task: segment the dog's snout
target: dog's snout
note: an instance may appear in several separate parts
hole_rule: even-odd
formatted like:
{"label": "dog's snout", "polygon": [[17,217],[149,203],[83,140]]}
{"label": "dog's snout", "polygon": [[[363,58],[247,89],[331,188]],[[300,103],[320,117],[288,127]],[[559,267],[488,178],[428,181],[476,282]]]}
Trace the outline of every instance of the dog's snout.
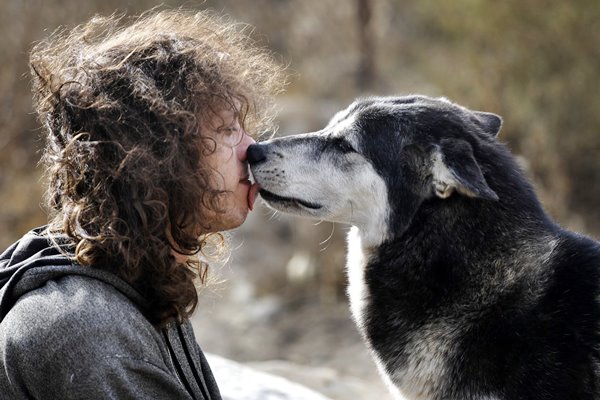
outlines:
{"label": "dog's snout", "polygon": [[252,165],[260,163],[266,160],[266,155],[265,146],[260,144],[253,144],[248,147],[247,152],[247,161]]}

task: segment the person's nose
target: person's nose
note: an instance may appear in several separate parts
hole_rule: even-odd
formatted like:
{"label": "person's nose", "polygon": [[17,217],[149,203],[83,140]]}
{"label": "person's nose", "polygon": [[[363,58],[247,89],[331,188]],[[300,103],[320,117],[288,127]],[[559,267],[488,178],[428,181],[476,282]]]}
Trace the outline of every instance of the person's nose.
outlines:
{"label": "person's nose", "polygon": [[238,157],[241,161],[246,162],[247,158],[247,150],[249,146],[257,142],[249,135],[245,132],[243,137],[242,140],[238,146]]}

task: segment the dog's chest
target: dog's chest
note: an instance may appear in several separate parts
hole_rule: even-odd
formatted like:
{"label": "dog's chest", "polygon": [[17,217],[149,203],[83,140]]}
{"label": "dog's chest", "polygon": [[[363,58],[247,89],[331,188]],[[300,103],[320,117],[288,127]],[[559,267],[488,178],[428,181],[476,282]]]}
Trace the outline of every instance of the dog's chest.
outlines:
{"label": "dog's chest", "polygon": [[[404,348],[400,349],[396,348],[394,354],[388,354],[381,348],[374,346],[369,337],[369,327],[365,324],[372,323],[372,319],[368,315],[371,295],[371,291],[378,290],[368,286],[365,279],[365,269],[371,256],[369,252],[364,250],[359,233],[356,228],[352,228],[348,236],[347,270],[349,283],[348,288],[348,294],[353,317],[358,326],[359,330],[373,351],[377,366],[390,387],[401,392],[400,399],[437,399],[436,395],[443,391],[446,379],[447,360],[452,357],[452,345],[456,339],[454,332],[458,331],[457,326],[447,326],[447,322],[443,323],[431,323],[411,332],[405,332],[407,338]],[[398,327],[389,326],[390,340],[395,340],[394,330]],[[389,343],[385,348],[393,348],[397,343]]]}

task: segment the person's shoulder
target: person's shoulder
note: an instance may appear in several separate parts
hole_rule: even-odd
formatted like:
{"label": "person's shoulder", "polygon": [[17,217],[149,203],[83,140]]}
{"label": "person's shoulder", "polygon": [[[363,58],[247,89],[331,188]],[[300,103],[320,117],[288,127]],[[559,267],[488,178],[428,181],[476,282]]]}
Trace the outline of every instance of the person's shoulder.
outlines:
{"label": "person's shoulder", "polygon": [[157,350],[160,333],[154,328],[137,307],[128,297],[110,284],[90,277],[78,275],[69,275],[55,280],[50,280],[41,287],[26,294],[19,299],[5,318],[0,329],[0,345],[11,345],[16,350],[21,349],[36,350],[42,354],[72,358],[77,358],[79,353],[90,355],[95,353],[108,355],[147,352],[150,347]]}
{"label": "person's shoulder", "polygon": [[188,398],[173,375],[168,349],[161,336],[162,332],[151,324],[123,292],[106,282],[86,276],[71,275],[48,281],[43,286],[22,296],[0,324],[0,390],[11,390],[41,398],[166,398],[166,393],[174,398]]}

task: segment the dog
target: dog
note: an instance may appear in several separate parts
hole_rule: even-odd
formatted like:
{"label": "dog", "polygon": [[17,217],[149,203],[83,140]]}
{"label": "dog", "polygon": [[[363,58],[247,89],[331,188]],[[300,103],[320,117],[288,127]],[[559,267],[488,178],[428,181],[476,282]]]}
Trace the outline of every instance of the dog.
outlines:
{"label": "dog", "polygon": [[348,234],[348,291],[353,318],[366,342],[385,381],[397,399],[465,400],[600,399],[600,244],[590,238],[562,229],[548,216],[514,157],[497,138],[503,120],[495,114],[467,109],[446,99],[414,95],[401,97],[373,97],[360,99],[336,114],[325,128],[317,132],[271,139],[248,147],[248,161],[262,198],[272,208],[289,214],[353,225]]}

